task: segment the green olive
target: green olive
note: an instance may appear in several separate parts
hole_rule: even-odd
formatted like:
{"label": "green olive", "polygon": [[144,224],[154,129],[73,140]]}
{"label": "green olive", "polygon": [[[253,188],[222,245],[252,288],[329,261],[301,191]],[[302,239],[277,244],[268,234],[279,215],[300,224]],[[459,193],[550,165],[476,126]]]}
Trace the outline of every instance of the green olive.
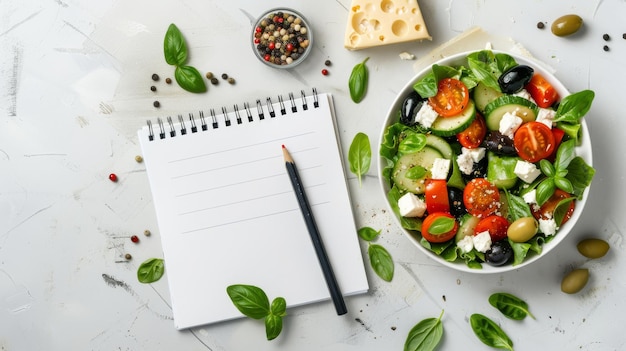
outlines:
{"label": "green olive", "polygon": [[588,281],[589,277],[589,273],[588,269],[575,269],[566,275],[563,279],[561,283],[561,289],[564,293],[573,294],[578,292],[584,288]]}
{"label": "green olive", "polygon": [[515,242],[521,243],[530,240],[538,231],[538,224],[537,220],[533,217],[524,217],[516,220],[508,226],[507,234],[508,238]]}
{"label": "green olive", "polygon": [[568,14],[570,15],[565,15],[558,18],[552,23],[551,30],[554,35],[561,37],[570,35],[575,33],[583,26],[583,21],[581,17],[577,15],[573,14]]}
{"label": "green olive", "polygon": [[608,243],[602,239],[588,238],[590,239],[585,239],[581,241],[577,244],[577,248],[580,253],[586,257],[593,259],[603,257],[608,251],[610,247]]}

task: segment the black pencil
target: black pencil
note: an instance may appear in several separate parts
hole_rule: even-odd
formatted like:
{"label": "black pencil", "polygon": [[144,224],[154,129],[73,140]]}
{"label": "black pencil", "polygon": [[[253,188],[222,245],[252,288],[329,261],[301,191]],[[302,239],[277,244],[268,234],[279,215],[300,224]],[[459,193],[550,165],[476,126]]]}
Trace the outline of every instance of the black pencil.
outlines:
{"label": "black pencil", "polygon": [[286,147],[282,145],[283,154],[287,171],[290,179],[303,216],[314,247],[324,276],[333,302],[338,316],[347,313],[347,309],[325,249],[318,229],[296,167],[294,162]]}

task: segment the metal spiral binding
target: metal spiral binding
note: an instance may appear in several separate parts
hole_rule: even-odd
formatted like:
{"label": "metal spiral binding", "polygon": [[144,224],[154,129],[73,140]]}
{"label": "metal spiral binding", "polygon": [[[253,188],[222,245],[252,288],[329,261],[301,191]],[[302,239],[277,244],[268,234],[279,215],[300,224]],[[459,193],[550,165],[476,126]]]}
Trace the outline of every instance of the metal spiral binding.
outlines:
{"label": "metal spiral binding", "polygon": [[[177,131],[182,136],[187,135],[189,131],[192,135],[200,130],[205,131],[209,130],[204,110],[198,111],[200,129],[199,129],[193,113],[188,113],[188,122],[181,113],[177,116],[178,122],[175,124],[171,116],[166,117],[165,121],[161,118],[157,118],[156,123],[159,128],[154,128],[152,120],[147,120],[148,136],[149,141],[155,141],[155,129],[157,129],[159,139],[163,139],[176,137]],[[271,118],[276,117],[276,112],[271,97],[267,97],[264,105],[261,99],[256,99],[256,116],[260,121],[265,119],[266,111]],[[255,118],[249,103],[244,102],[242,110],[237,104],[233,104],[233,109],[235,120],[238,125],[244,123],[243,112],[244,111],[248,123],[253,122]],[[227,127],[232,125],[231,117],[227,108],[223,106],[221,109],[223,121],[220,121],[214,109],[209,109],[210,118],[211,125],[213,129],[218,129],[221,123]],[[289,101],[289,108],[292,113],[298,113],[298,105],[294,95],[291,91],[288,95]],[[282,95],[277,95],[278,101],[277,107],[280,111],[281,115],[287,115],[287,107]],[[304,111],[309,109],[309,99],[304,90],[300,90],[301,106]],[[313,106],[315,108],[319,107],[319,99],[316,87],[312,88]]]}

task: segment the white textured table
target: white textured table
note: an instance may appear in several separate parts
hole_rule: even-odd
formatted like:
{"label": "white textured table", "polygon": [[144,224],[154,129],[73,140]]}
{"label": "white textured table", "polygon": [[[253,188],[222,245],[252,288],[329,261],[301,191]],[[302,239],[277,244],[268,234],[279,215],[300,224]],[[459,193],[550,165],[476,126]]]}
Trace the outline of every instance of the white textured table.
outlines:
{"label": "white textured table", "polygon": [[[421,4],[433,42],[403,44],[354,52],[343,49],[343,35],[350,1],[285,1],[268,4],[257,1],[83,1],[3,0],[0,4],[0,350],[401,350],[410,327],[425,318],[437,316],[445,309],[442,350],[478,350],[487,348],[474,335],[467,320],[472,313],[483,313],[502,325],[514,342],[517,350],[623,350],[626,339],[617,329],[626,322],[624,234],[625,223],[623,150],[626,146],[623,94],[626,78],[625,1],[448,1],[422,0]],[[389,249],[397,265],[393,282],[384,283],[367,268],[371,286],[369,294],[347,298],[349,314],[337,318],[330,302],[290,309],[282,335],[272,342],[265,341],[262,322],[244,319],[179,332],[173,326],[166,278],[149,286],[138,283],[134,271],[143,259],[162,255],[145,169],[133,159],[140,152],[135,133],[147,118],[182,112],[201,106],[227,106],[261,96],[313,87],[335,95],[341,141],[346,151],[355,133],[365,132],[375,146],[386,111],[402,86],[414,75],[413,61],[399,60],[398,53],[406,51],[423,58],[434,48],[476,25],[490,34],[513,38],[546,63],[571,90],[593,89],[597,98],[587,120],[592,140],[596,175],[586,209],[574,232],[551,255],[524,269],[500,275],[462,274],[436,264],[407,242],[386,210],[373,163],[362,188],[351,174],[349,179],[357,225],[383,229],[379,242]],[[254,61],[247,40],[251,17],[280,4],[303,11],[315,27],[316,43],[312,56],[292,73],[274,71]],[[236,85],[221,84],[200,97],[175,89],[149,90],[151,73],[171,74],[162,54],[162,38],[169,22],[179,25],[190,45],[190,62],[202,71],[225,72],[237,79]],[[487,303],[489,294],[502,290],[525,298],[537,320],[508,321]],[[348,99],[347,80],[352,66],[369,56],[370,80],[368,95],[358,106]],[[551,20],[568,13],[579,13],[585,20],[584,32],[573,38],[557,38],[549,32]],[[576,252],[576,242],[584,236],[599,236],[612,244],[609,256],[589,262]],[[561,294],[560,281],[564,273],[577,266],[590,268],[592,279],[579,295]],[[327,77],[320,73],[326,59],[333,61]],[[108,180],[109,173],[116,173],[120,179],[116,184]],[[142,241],[134,245],[128,237],[138,234]],[[155,98],[163,104],[159,111],[151,106]],[[535,24],[546,21],[548,27],[540,31]],[[141,235],[146,228],[154,232],[149,238]],[[122,256],[127,252],[134,256],[128,263]]]}

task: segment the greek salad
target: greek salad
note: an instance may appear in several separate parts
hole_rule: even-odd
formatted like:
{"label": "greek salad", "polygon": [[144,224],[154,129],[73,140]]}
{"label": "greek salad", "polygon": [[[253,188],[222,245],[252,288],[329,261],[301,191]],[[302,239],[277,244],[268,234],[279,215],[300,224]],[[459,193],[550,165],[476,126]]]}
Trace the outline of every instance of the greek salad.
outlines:
{"label": "greek salad", "polygon": [[496,266],[521,264],[529,255],[541,253],[542,246],[557,235],[560,227],[570,219],[579,199],[592,180],[595,170],[576,154],[576,146],[581,144],[581,124],[583,116],[589,111],[594,97],[593,91],[585,90],[561,97],[554,86],[532,67],[519,63],[508,54],[483,50],[468,54],[465,66],[433,65],[431,70],[414,84],[413,89],[404,99],[395,122],[386,127],[379,149],[384,163],[382,174],[389,187],[388,200],[404,228],[419,236],[420,244],[449,262],[464,261],[470,268],[481,268],[483,263]]}

